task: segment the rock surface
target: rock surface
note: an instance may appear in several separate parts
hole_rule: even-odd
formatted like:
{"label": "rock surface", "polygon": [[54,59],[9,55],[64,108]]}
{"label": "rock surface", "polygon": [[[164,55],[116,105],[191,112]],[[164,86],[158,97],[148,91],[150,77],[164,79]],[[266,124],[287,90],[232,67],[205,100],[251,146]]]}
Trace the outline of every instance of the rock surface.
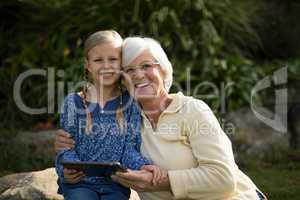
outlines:
{"label": "rock surface", "polygon": [[10,175],[0,178],[1,192],[0,199],[15,200],[28,200],[32,199],[47,200],[49,199],[54,200],[63,200],[62,196],[56,194],[57,186],[56,182],[57,178],[54,168],[50,168],[42,171],[23,173]]}
{"label": "rock surface", "polygon": [[279,132],[268,126],[258,119],[249,108],[244,108],[238,110],[234,112],[229,113],[226,117],[226,123],[230,123],[234,127],[234,131],[232,131],[229,135],[232,141],[233,146],[236,152],[240,153],[244,153],[255,156],[262,157],[267,153],[275,149],[280,147],[287,148],[288,144],[289,136],[287,132],[285,133]]}
{"label": "rock surface", "polygon": [[31,147],[32,153],[34,153],[50,158],[55,158],[55,153],[53,145],[54,144],[54,140],[56,129],[49,129],[51,130],[37,131],[39,132],[22,131],[18,132],[17,136],[15,137],[13,142],[17,144],[19,144],[17,143],[25,144]]}
{"label": "rock surface", "polygon": [[[0,200],[63,200],[63,196],[56,194],[58,187],[56,183],[57,177],[54,168],[50,168],[40,171],[23,173],[8,175],[0,178]],[[132,190],[130,200],[140,200],[136,192]]]}

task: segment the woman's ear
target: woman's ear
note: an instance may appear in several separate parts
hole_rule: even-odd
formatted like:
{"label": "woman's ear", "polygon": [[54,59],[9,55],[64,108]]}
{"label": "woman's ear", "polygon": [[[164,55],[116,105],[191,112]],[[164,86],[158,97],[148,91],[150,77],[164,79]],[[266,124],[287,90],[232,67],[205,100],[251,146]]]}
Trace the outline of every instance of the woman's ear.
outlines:
{"label": "woman's ear", "polygon": [[166,88],[165,85],[165,81],[166,73],[159,65],[159,73],[163,82],[164,88]]}
{"label": "woman's ear", "polygon": [[164,80],[164,79],[166,75],[165,71],[160,67],[162,66],[159,66],[159,73],[163,80]]}

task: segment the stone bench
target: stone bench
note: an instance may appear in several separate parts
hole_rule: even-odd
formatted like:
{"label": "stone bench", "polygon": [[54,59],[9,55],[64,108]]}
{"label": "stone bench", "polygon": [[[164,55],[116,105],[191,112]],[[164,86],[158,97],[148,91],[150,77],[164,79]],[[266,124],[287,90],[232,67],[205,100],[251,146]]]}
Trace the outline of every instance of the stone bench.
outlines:
{"label": "stone bench", "polygon": [[[9,175],[0,178],[0,200],[63,200],[63,196],[57,194],[58,187],[56,182],[57,180],[57,176],[54,168],[50,168],[40,171],[21,173]],[[140,200],[136,192],[132,190],[130,200]]]}

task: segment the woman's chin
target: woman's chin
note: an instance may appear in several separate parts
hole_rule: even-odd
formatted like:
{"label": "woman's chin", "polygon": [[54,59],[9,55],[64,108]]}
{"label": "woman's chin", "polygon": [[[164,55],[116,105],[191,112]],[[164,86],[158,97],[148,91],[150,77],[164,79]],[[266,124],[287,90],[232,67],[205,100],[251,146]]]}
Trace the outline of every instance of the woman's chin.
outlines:
{"label": "woman's chin", "polygon": [[148,89],[142,89],[136,88],[138,89],[135,89],[134,95],[136,99],[140,100],[153,99],[157,97],[157,94],[152,88]]}

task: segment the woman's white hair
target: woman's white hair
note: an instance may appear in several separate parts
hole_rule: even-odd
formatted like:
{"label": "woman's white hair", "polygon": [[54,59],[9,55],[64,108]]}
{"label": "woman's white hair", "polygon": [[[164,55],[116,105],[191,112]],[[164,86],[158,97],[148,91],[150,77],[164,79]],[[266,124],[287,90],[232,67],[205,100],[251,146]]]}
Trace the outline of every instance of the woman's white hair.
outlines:
{"label": "woman's white hair", "polygon": [[150,52],[159,64],[165,76],[164,79],[164,86],[167,91],[169,91],[173,81],[173,68],[165,52],[159,43],[155,40],[151,38],[143,37],[128,37],[124,40],[122,50],[122,63],[123,67],[128,65],[144,51],[149,50]]}

